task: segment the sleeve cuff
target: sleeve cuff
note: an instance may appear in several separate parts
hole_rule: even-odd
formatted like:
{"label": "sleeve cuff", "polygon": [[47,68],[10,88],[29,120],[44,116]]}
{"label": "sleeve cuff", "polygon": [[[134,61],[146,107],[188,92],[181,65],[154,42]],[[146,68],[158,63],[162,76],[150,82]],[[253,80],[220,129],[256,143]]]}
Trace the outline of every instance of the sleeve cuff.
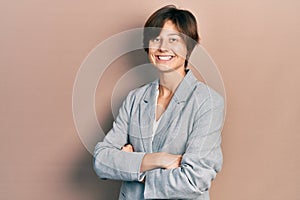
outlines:
{"label": "sleeve cuff", "polygon": [[143,182],[145,177],[146,177],[146,172],[141,172],[143,173],[139,173],[138,177],[138,181],[141,182]]}

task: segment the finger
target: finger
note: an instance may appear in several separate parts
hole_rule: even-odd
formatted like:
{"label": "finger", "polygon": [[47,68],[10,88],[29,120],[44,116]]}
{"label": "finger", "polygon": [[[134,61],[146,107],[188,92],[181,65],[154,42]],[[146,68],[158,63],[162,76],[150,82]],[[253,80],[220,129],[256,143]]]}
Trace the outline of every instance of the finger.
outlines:
{"label": "finger", "polygon": [[128,152],[133,152],[134,150],[133,151],[133,146],[130,144],[128,144],[124,146],[120,149],[123,151]]}
{"label": "finger", "polygon": [[129,147],[132,152],[134,151],[134,149],[132,145],[130,144],[129,143]]}

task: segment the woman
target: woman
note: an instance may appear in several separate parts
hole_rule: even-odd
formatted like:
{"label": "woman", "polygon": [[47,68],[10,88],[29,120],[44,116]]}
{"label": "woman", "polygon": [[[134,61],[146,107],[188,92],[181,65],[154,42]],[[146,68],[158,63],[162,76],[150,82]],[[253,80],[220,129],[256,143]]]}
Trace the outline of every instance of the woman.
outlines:
{"label": "woman", "polygon": [[123,181],[120,192],[119,199],[135,200],[152,199],[209,199],[208,191],[212,181],[220,170],[222,165],[221,138],[220,134],[222,126],[224,105],[223,98],[209,87],[197,80],[188,68],[188,58],[199,39],[195,17],[189,11],[178,9],[173,6],[165,6],[151,15],[145,24],[144,35],[144,45],[150,61],[158,71],[160,77],[153,82],[131,91],[123,102],[112,128],[105,137],[103,141],[98,143],[95,148],[94,168],[99,177],[106,179],[114,179]]}

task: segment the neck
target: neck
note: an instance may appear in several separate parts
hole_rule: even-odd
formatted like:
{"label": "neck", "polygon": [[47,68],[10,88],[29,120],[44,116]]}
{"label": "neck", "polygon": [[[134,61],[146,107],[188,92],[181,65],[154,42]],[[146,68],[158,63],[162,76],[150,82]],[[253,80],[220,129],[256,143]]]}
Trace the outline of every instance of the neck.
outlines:
{"label": "neck", "polygon": [[159,96],[163,97],[167,97],[165,98],[172,96],[180,83],[183,79],[186,73],[184,71],[180,73],[178,71],[174,70],[175,71],[164,73],[166,72],[160,73],[159,74],[160,79],[159,82]]}

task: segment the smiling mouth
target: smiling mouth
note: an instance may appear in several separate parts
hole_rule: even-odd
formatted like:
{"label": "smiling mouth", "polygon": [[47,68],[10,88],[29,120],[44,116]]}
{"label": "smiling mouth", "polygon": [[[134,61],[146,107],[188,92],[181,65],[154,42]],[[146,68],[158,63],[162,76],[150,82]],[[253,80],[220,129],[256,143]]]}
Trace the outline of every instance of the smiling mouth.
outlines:
{"label": "smiling mouth", "polygon": [[171,59],[175,57],[174,56],[168,55],[157,55],[159,56],[155,56],[158,60],[163,61],[168,61],[173,60]]}

